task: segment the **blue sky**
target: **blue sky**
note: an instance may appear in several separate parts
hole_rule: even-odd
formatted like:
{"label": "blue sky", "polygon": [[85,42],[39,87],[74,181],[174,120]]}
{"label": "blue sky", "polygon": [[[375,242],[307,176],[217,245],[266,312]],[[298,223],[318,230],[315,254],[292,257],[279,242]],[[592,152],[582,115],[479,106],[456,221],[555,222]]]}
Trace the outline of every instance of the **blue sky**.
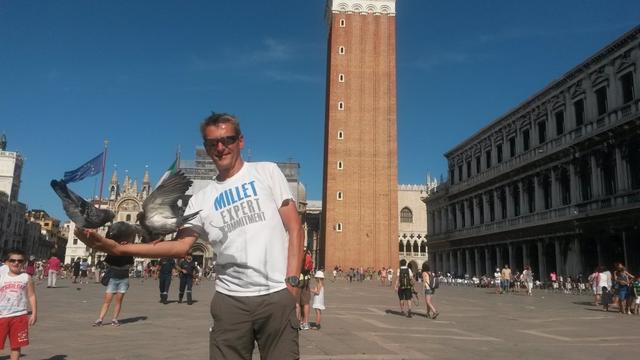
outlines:
{"label": "blue sky", "polygon": [[[238,114],[254,161],[298,161],[309,199],[321,199],[327,28],[324,17],[325,0],[237,1],[38,1],[0,0],[0,132],[7,133],[9,150],[18,151],[26,158],[20,197],[31,208],[41,208],[62,219],[66,218],[48,182],[100,153],[104,139],[110,140],[106,182],[115,166],[140,181],[147,164],[154,183],[172,162],[179,145],[184,159],[192,159],[195,147],[199,145],[198,123],[212,111]],[[438,177],[447,170],[442,154],[561,75],[640,22],[640,1],[601,1],[466,1],[398,0],[397,28],[399,179],[400,183],[424,183],[427,172]],[[99,176],[70,185],[84,196],[92,196],[99,184]]]}

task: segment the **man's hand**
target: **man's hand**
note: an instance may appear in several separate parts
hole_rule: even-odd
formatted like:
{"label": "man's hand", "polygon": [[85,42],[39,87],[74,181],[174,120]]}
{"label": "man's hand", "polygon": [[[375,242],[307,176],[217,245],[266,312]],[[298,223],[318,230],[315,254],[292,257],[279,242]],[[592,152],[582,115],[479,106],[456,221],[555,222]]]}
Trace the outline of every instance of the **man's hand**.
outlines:
{"label": "man's hand", "polygon": [[300,288],[291,286],[292,285],[287,284],[287,288],[290,293],[296,300],[297,301],[299,301],[300,294],[301,290]]}
{"label": "man's hand", "polygon": [[74,235],[82,242],[91,248],[110,254],[114,254],[115,251],[118,245],[119,244],[114,241],[106,238],[98,233],[97,231],[89,229],[76,228]]}

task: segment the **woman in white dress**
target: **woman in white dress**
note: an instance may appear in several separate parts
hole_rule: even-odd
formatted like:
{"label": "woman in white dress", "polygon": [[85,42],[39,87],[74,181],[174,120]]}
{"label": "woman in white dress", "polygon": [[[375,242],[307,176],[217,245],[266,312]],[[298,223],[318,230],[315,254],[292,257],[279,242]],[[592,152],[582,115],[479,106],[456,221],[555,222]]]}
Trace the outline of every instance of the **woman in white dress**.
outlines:
{"label": "woman in white dress", "polygon": [[316,320],[314,328],[318,330],[321,328],[321,312],[325,309],[324,296],[324,273],[320,270],[315,273],[316,287],[311,290],[314,294],[312,308],[314,308],[316,313]]}

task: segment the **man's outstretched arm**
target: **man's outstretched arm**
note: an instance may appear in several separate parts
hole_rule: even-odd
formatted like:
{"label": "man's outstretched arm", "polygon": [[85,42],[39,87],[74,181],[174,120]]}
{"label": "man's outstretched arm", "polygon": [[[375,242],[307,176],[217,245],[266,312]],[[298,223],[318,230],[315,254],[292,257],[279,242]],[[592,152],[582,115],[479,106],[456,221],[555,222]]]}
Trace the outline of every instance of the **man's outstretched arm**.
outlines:
{"label": "man's outstretched arm", "polygon": [[94,230],[82,229],[76,229],[75,234],[78,239],[91,248],[113,255],[122,256],[147,257],[155,258],[158,257],[173,257],[177,258],[186,256],[193,245],[198,238],[198,232],[187,227],[179,230],[175,240],[145,244],[139,243],[120,243],[102,236]]}

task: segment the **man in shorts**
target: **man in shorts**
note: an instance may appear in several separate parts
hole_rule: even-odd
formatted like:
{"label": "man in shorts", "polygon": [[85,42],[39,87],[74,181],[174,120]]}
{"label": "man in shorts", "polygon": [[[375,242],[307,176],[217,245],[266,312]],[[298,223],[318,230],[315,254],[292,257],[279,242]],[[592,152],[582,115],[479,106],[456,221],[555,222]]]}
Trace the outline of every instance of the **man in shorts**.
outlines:
{"label": "man in shorts", "polygon": [[404,258],[400,262],[400,268],[397,273],[396,279],[395,288],[398,294],[400,307],[402,315],[405,315],[405,308],[407,311],[406,316],[410,318],[412,317],[411,310],[411,304],[413,285],[413,275],[411,271],[407,266],[407,262]]}

